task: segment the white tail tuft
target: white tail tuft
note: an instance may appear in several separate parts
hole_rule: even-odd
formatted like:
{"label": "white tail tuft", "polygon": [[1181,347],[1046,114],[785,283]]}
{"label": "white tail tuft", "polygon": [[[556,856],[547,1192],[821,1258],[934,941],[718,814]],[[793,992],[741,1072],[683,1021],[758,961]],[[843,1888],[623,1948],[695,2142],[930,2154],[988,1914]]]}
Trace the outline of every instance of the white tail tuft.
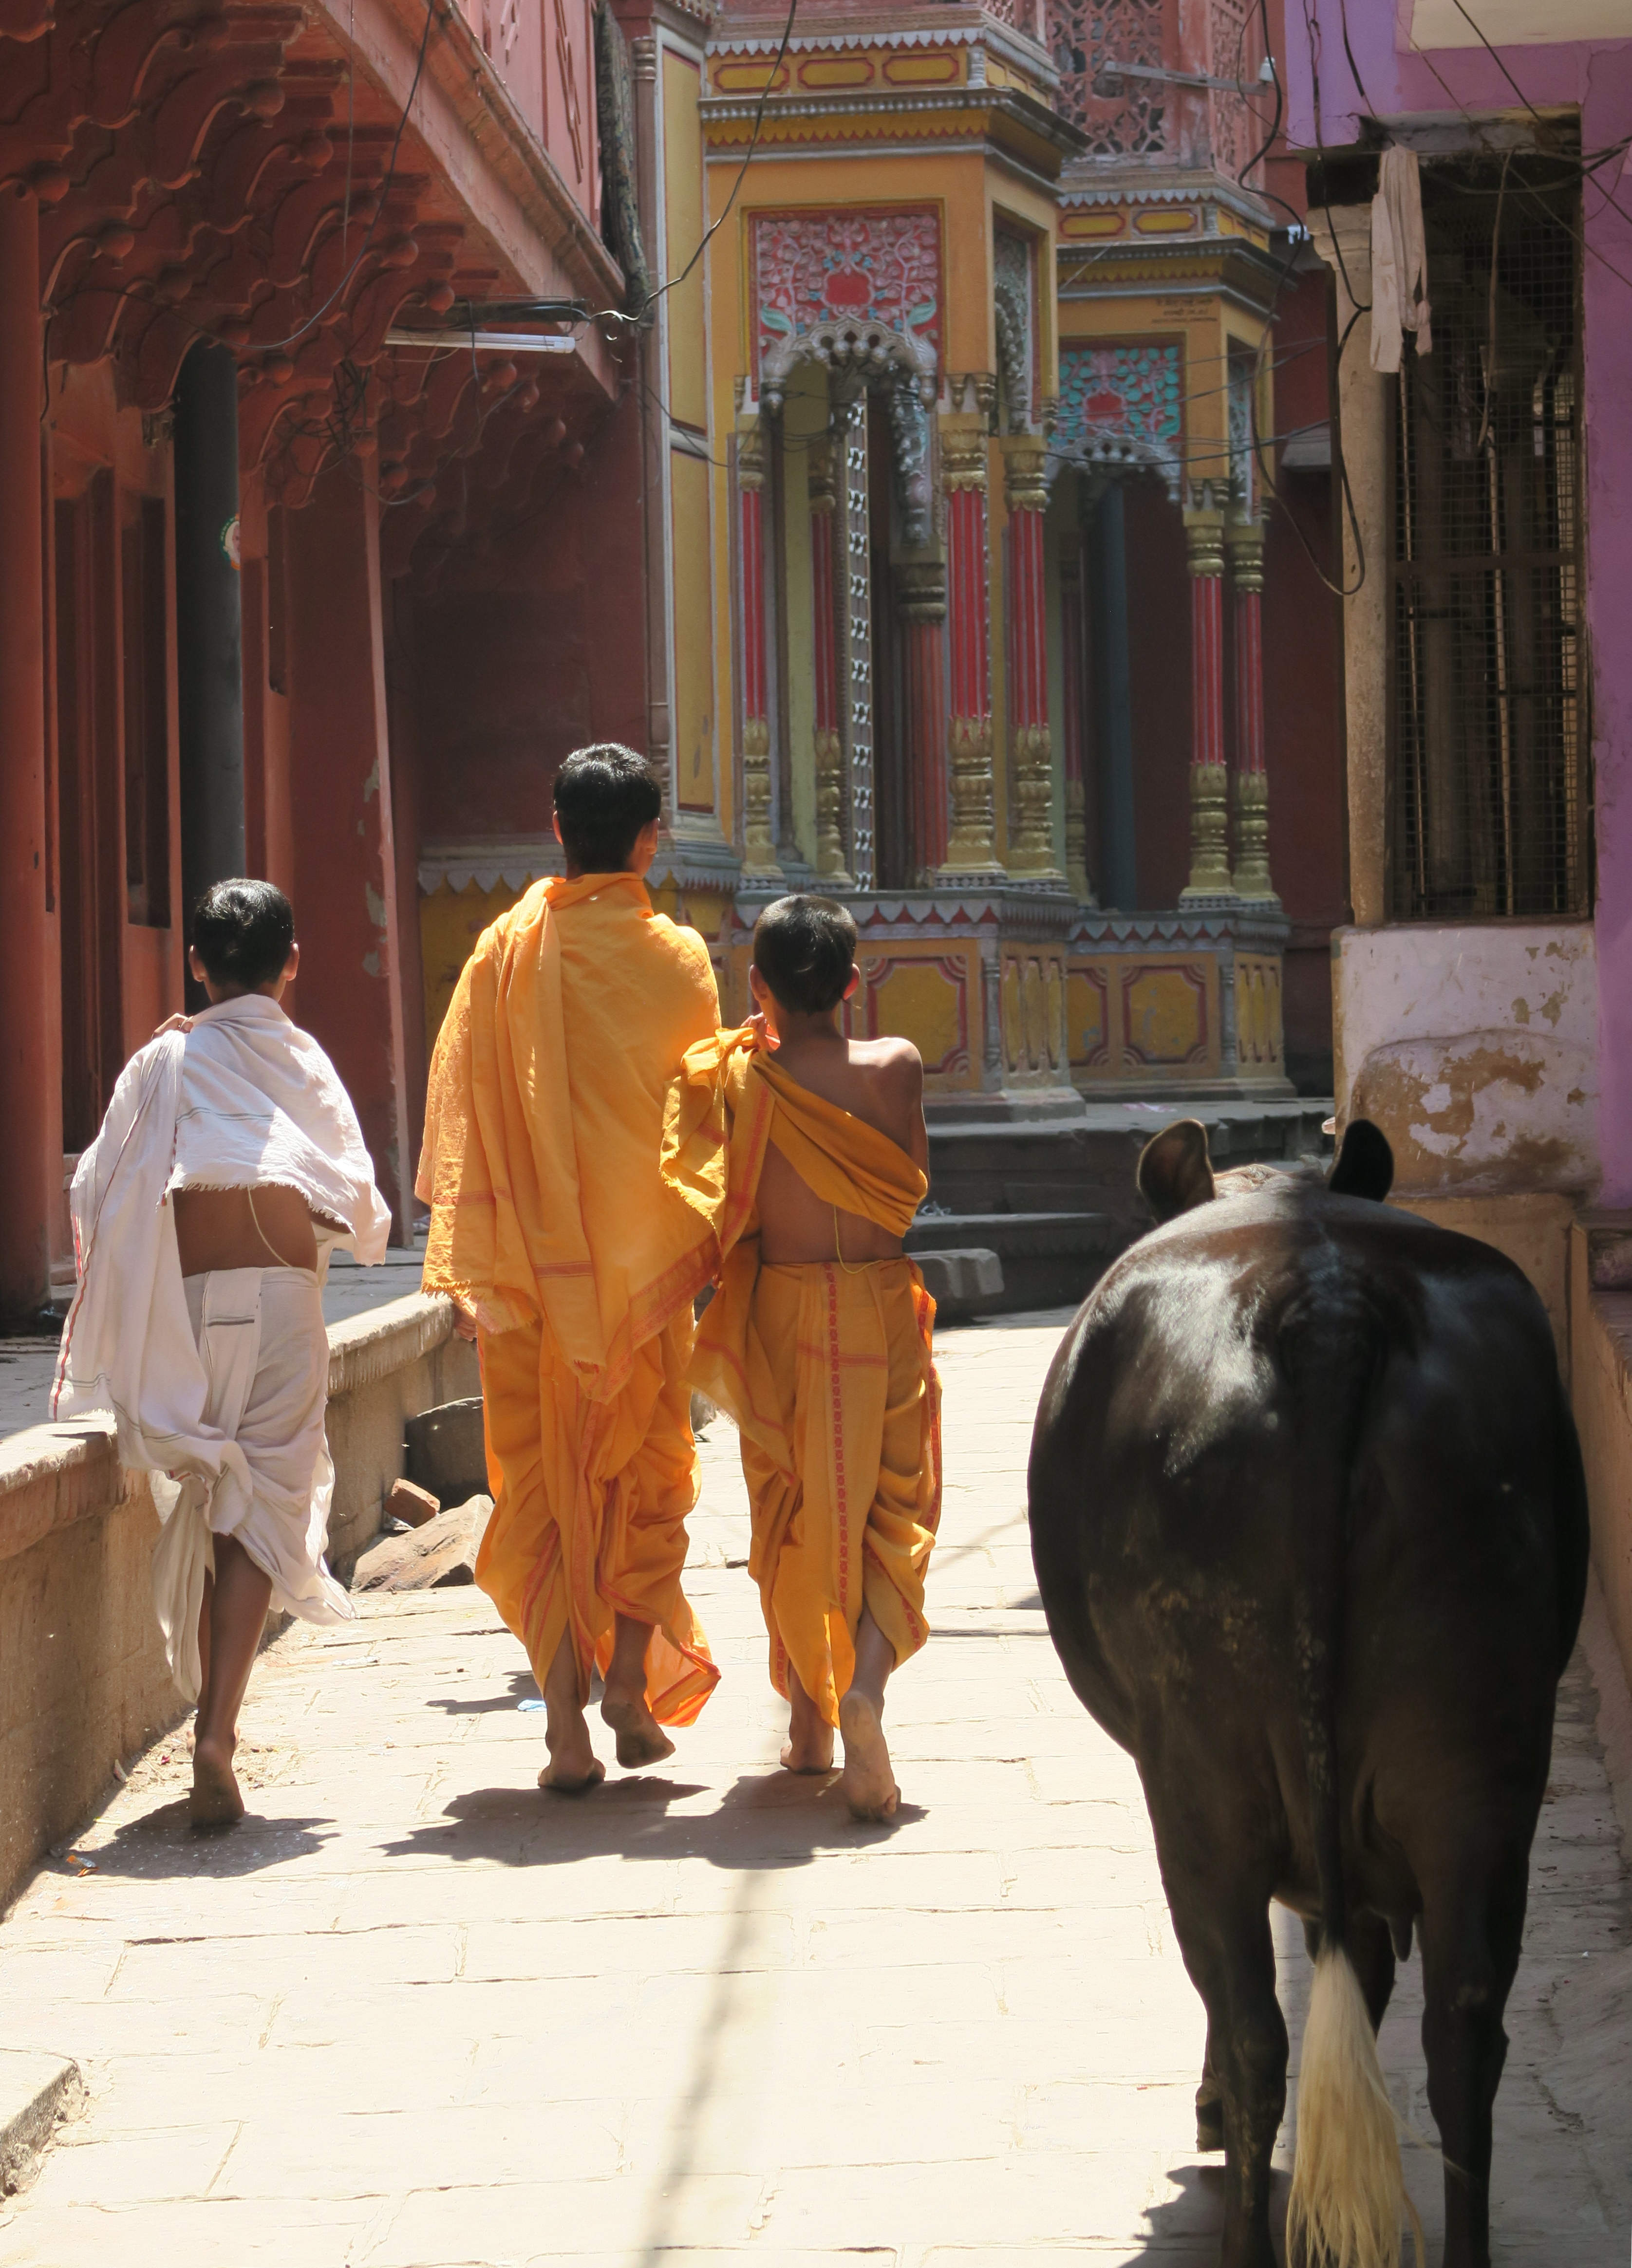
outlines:
{"label": "white tail tuft", "polygon": [[1317,1960],[1298,2084],[1296,2151],[1287,2223],[1289,2260],[1301,2237],[1308,2268],[1400,2268],[1402,2216],[1417,2220],[1405,2189],[1398,2133],[1360,1981],[1346,1951],[1327,1946]]}

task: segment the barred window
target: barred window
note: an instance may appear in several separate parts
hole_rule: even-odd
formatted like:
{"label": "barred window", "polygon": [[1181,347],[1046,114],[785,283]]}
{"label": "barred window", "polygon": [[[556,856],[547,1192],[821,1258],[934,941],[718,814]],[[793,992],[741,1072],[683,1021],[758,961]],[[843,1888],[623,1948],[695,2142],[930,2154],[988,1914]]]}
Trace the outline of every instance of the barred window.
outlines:
{"label": "barred window", "polygon": [[1408,337],[1392,404],[1393,495],[1390,555],[1389,901],[1393,918],[1437,919],[1584,915],[1591,899],[1589,747],[1581,628],[1580,196],[1577,170],[1568,158],[1528,155],[1429,164],[1421,169],[1433,351],[1417,357]]}

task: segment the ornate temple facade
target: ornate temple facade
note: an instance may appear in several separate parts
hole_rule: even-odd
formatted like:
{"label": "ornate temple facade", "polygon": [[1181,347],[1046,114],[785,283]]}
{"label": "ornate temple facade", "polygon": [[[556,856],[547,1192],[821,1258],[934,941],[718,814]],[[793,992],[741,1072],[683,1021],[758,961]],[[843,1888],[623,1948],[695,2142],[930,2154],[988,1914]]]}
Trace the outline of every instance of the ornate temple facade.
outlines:
{"label": "ornate temple facade", "polygon": [[[866,943],[856,1026],[913,1036],[942,1110],[1074,1107],[1074,1095],[1288,1095],[1281,986],[1288,927],[1270,870],[1263,671],[1266,461],[1274,478],[1273,314],[1289,265],[1269,207],[1245,180],[1266,133],[1245,96],[1263,62],[1241,8],[1141,4],[860,9],[845,0],[807,0],[786,42],[784,11],[749,1],[713,24],[701,113],[713,220],[709,299],[715,681],[728,709],[729,774],[677,778],[676,830],[736,824],[743,861],[726,963],[739,1002],[747,926],[765,894],[813,882],[851,901]],[[1188,691],[1186,747],[1135,745],[1132,630],[1148,669],[1156,607],[1158,667]],[[1187,571],[1181,599],[1130,574],[1129,511],[1162,520]],[[1184,874],[1159,895],[1152,850],[1183,836]]]}

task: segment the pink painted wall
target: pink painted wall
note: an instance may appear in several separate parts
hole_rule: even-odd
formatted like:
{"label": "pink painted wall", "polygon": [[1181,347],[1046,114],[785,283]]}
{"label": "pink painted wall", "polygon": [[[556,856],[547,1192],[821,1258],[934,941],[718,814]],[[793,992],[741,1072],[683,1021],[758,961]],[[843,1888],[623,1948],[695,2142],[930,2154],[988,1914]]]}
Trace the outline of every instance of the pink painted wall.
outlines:
{"label": "pink painted wall", "polygon": [[[1602,1202],[1632,1206],[1632,639],[1626,635],[1632,574],[1632,173],[1623,152],[1584,180],[1583,205],[1586,453],[1586,612],[1591,642],[1596,836]],[[1289,141],[1305,151],[1354,143],[1362,114],[1512,111],[1522,98],[1537,107],[1579,105],[1584,151],[1604,151],[1632,133],[1632,40],[1435,51],[1430,56],[1395,52],[1393,8],[1381,5],[1348,6],[1348,28],[1360,87],[1345,55],[1340,0],[1309,0],[1305,10],[1288,12],[1285,62]]]}

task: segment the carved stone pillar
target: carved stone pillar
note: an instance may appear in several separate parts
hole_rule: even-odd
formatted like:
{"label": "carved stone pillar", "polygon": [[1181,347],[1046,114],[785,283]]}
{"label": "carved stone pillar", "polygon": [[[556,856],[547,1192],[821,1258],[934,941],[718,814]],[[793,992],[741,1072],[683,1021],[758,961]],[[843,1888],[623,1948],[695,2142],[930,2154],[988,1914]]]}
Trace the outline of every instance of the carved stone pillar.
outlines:
{"label": "carved stone pillar", "polygon": [[831,444],[825,438],[811,443],[807,462],[810,518],[814,667],[814,767],[816,823],[816,874],[835,890],[853,887],[846,862],[843,822],[844,790],[842,736],[840,732],[834,544],[837,496]]}
{"label": "carved stone pillar", "polygon": [[1097,903],[1087,871],[1087,821],[1084,777],[1084,752],[1087,699],[1082,548],[1079,537],[1069,539],[1060,562],[1060,582],[1063,712],[1061,722],[1065,799],[1066,868],[1068,886],[1078,902],[1090,906]]}
{"label": "carved stone pillar", "polygon": [[1193,753],[1190,777],[1192,858],[1189,881],[1180,901],[1230,897],[1233,888],[1228,854],[1227,779],[1224,755],[1222,650],[1222,513],[1208,505],[1186,511],[1184,516],[1192,595]]}
{"label": "carved stone pillar", "polygon": [[1235,815],[1234,892],[1244,900],[1278,908],[1279,902],[1272,884],[1267,853],[1267,800],[1265,740],[1261,610],[1265,528],[1260,518],[1232,519],[1223,530],[1232,585],[1237,713],[1236,770],[1233,784]]}
{"label": "carved stone pillar", "polygon": [[988,626],[987,477],[988,438],[983,421],[942,427],[942,462],[946,499],[951,716],[948,739],[950,788],[950,834],[942,873],[948,878],[1000,875],[1003,871],[996,857]]}
{"label": "carved stone pillar", "polygon": [[1009,631],[1010,695],[1014,793],[1009,831],[1008,871],[1037,880],[1062,883],[1066,880],[1054,853],[1052,754],[1049,717],[1044,526],[1046,446],[1041,436],[1007,439],[1003,446],[1009,540],[1007,602]]}
{"label": "carved stone pillar", "polygon": [[772,819],[764,531],[764,434],[757,423],[739,432],[737,455],[742,720],[743,845],[742,872],[746,877],[779,878],[781,871],[777,860]]}
{"label": "carved stone pillar", "polygon": [[903,625],[908,776],[908,806],[912,836],[908,865],[913,879],[932,878],[947,858],[948,841],[947,725],[944,646],[947,605],[945,570],[936,562],[913,562],[897,568],[897,612]]}

